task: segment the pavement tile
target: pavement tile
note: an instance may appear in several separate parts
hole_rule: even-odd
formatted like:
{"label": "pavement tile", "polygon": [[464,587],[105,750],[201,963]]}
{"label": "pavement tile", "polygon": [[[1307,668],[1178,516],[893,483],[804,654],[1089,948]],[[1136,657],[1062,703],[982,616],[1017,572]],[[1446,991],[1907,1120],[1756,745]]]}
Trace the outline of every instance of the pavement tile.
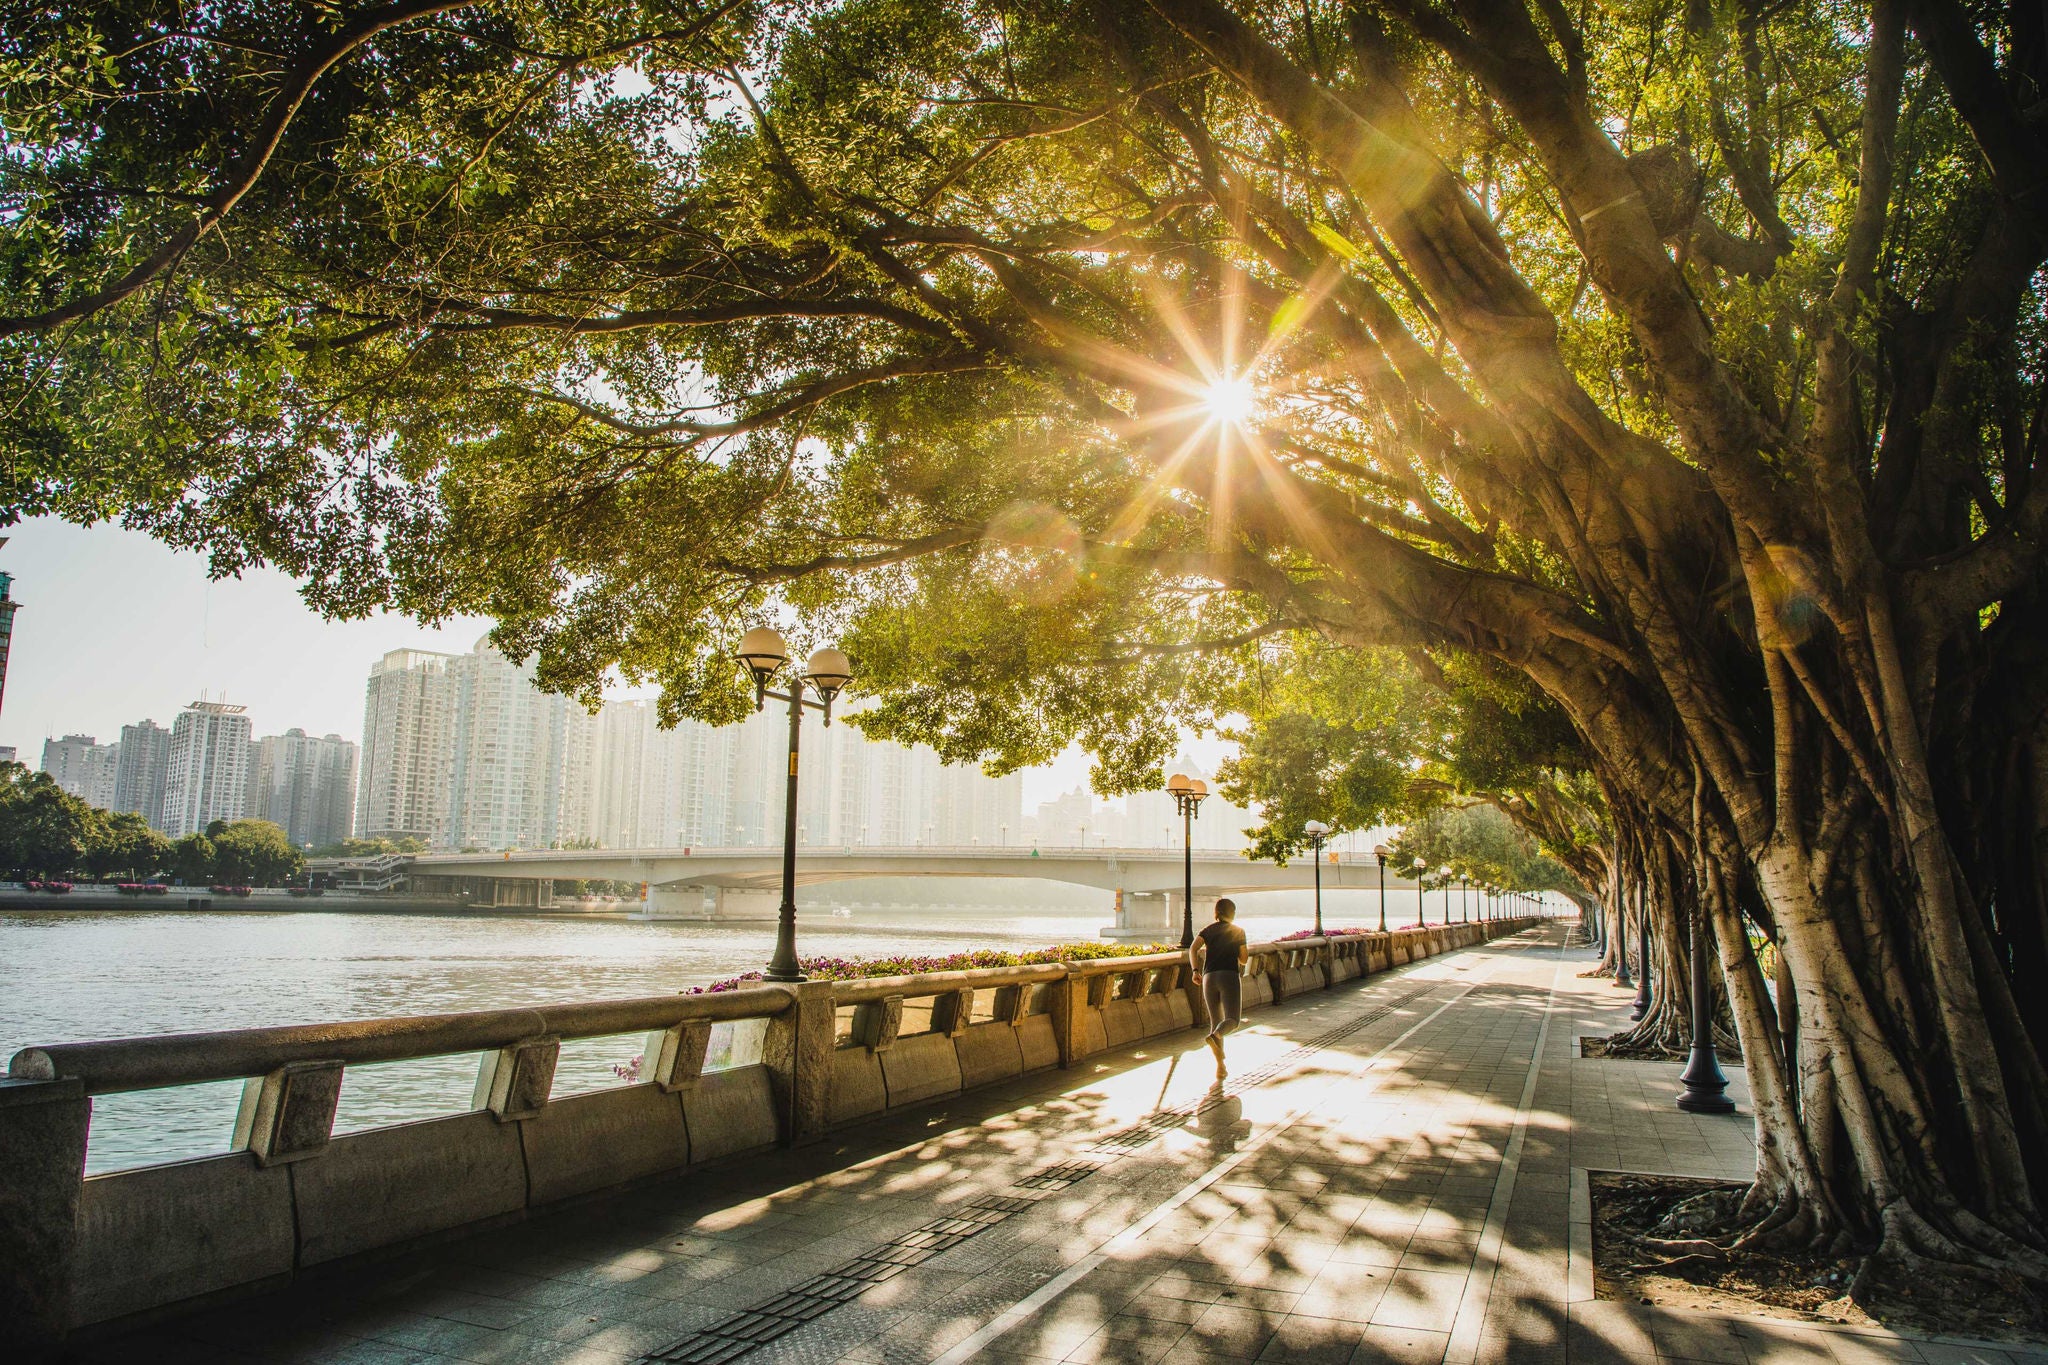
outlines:
{"label": "pavement tile", "polygon": [[1405,1247],[1399,1266],[1404,1269],[1465,1272],[1471,1268],[1477,1253],[1477,1240],[1437,1240],[1418,1236]]}
{"label": "pavement tile", "polygon": [[1184,1338],[1188,1329],[1184,1325],[1140,1320],[1139,1325],[1143,1330],[1119,1329],[1115,1322],[1090,1336],[1066,1355],[1065,1360],[1076,1365],[1154,1365]]}
{"label": "pavement tile", "polygon": [[1262,1313],[1281,1314],[1294,1311],[1301,1296],[1300,1292],[1247,1286],[1227,1285],[1217,1302],[1223,1305],[1251,1309]]}
{"label": "pavement tile", "polygon": [[1118,1310],[1120,1315],[1143,1318],[1163,1323],[1186,1325],[1192,1323],[1212,1300],[1196,1301],[1162,1297],[1146,1293],[1125,1301]]}
{"label": "pavement tile", "polygon": [[1716,1365],[1746,1365],[1748,1358],[1744,1339],[1729,1331],[1726,1326],[1710,1321],[1689,1322],[1675,1313],[1667,1318],[1661,1315],[1651,1328],[1652,1338],[1659,1355],[1697,1362],[1712,1362]]}
{"label": "pavement tile", "polygon": [[1467,1277],[1462,1274],[1398,1268],[1392,1275],[1371,1319],[1374,1324],[1428,1331],[1449,1331],[1454,1322]]}
{"label": "pavement tile", "polygon": [[1208,1349],[1191,1338],[1184,1338],[1156,1362],[1156,1365],[1242,1365],[1247,1357],[1229,1352]]}
{"label": "pavement tile", "polygon": [[1362,1337],[1364,1327],[1358,1323],[1291,1313],[1280,1322],[1276,1331],[1260,1355],[1261,1360],[1286,1362],[1290,1365],[1344,1365],[1351,1360]]}
{"label": "pavement tile", "polygon": [[1351,1359],[1354,1365],[1434,1365],[1443,1360],[1450,1341],[1448,1334],[1384,1326],[1368,1326],[1364,1331]]}
{"label": "pavement tile", "polygon": [[1148,1284],[1141,1293],[1140,1298],[1179,1300],[1204,1304],[1216,1301],[1230,1283],[1227,1277],[1216,1278],[1200,1272],[1207,1266],[1190,1267],[1184,1263],[1164,1272]]}
{"label": "pavement tile", "polygon": [[1921,1353],[1925,1348],[1911,1341],[1868,1333],[1842,1332],[1829,1334],[1828,1344],[1839,1365],[1900,1365],[1922,1362],[1927,1358]]}
{"label": "pavement tile", "polygon": [[1356,1235],[1337,1247],[1331,1254],[1330,1263],[1387,1267],[1391,1268],[1399,1265],[1406,1250],[1408,1237],[1392,1239],[1368,1235]]}
{"label": "pavement tile", "polygon": [[1201,1350],[1229,1355],[1239,1360],[1255,1360],[1274,1335],[1280,1315],[1227,1303],[1209,1305],[1190,1327],[1184,1341]]}

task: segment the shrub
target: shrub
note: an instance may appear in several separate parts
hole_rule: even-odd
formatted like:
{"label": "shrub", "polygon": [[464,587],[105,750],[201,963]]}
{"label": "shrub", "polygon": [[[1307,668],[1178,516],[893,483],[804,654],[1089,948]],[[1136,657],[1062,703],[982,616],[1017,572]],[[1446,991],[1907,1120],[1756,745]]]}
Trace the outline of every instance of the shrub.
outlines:
{"label": "shrub", "polygon": [[[800,968],[808,979],[847,980],[911,974],[1062,962],[1088,961],[1174,951],[1172,944],[1132,945],[1079,942],[1020,952],[984,949],[941,956],[903,956],[872,959],[825,957],[800,959]],[[726,991],[763,982],[761,972],[752,972],[689,990],[691,994]]]}

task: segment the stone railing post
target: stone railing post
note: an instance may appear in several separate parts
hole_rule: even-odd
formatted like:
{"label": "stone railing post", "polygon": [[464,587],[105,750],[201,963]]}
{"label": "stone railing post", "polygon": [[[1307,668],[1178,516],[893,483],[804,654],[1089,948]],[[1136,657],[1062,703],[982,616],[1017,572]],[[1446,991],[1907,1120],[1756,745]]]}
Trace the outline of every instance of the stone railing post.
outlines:
{"label": "stone railing post", "polygon": [[1206,1029],[1210,1024],[1200,975],[1194,971],[1192,964],[1184,963],[1179,972],[1178,987],[1186,998],[1195,1027]]}
{"label": "stone railing post", "polygon": [[473,1097],[473,1108],[492,1112],[500,1122],[508,1122],[536,1117],[549,1101],[560,1048],[560,1037],[548,1035],[525,1040],[483,1055]]}
{"label": "stone railing post", "polygon": [[887,996],[882,999],[858,1004],[853,1017],[850,1040],[878,1054],[893,1048],[900,1034],[904,996]]}
{"label": "stone railing post", "polygon": [[792,1146],[824,1133],[829,1119],[835,1038],[835,1005],[830,981],[807,981],[790,986],[797,998],[793,1006],[770,1021],[762,1057],[770,1072],[777,1105],[784,1119],[784,1142]]}
{"label": "stone railing post", "polygon": [[931,1031],[949,1037],[957,1037],[964,1033],[971,1021],[976,991],[970,988],[948,992],[933,998],[931,1022]]}
{"label": "stone railing post", "polygon": [[321,1153],[330,1141],[344,1073],[343,1064],[337,1061],[293,1062],[245,1082],[231,1148],[250,1151],[260,1166],[285,1164]]}
{"label": "stone railing post", "polygon": [[1058,1050],[1060,1067],[1067,1068],[1079,1059],[1085,1048],[1083,1021],[1089,987],[1089,980],[1068,968],[1064,977],[1050,984],[1050,1014]]}
{"label": "stone railing post", "polygon": [[78,1079],[37,1081],[0,1079],[0,1305],[0,1354],[11,1360],[52,1361],[70,1324],[70,1301],[76,1249],[76,1232],[91,1106]]}
{"label": "stone railing post", "polygon": [[685,1021],[667,1029],[649,1032],[643,1045],[641,1078],[659,1086],[665,1094],[692,1089],[699,1083],[708,1056],[712,1025],[706,1021]]}

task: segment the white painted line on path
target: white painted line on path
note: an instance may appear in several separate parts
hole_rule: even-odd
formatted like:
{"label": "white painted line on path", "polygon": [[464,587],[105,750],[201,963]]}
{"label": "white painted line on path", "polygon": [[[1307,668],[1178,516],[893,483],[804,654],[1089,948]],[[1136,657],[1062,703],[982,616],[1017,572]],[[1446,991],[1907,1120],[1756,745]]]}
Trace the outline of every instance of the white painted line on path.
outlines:
{"label": "white painted line on path", "polygon": [[1528,1072],[1492,1194],[1474,1262],[1466,1282],[1444,1359],[1445,1365],[1466,1365],[1477,1360],[1481,1345],[1482,1330],[1505,1241],[1505,1225],[1513,1197],[1556,1000],[1559,981],[1565,959],[1565,945],[1560,945]]}

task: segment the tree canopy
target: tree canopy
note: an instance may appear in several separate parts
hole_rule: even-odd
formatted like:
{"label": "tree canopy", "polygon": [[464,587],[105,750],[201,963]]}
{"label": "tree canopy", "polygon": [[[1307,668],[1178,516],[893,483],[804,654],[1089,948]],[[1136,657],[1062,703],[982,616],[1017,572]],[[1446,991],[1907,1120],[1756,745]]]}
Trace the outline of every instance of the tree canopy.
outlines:
{"label": "tree canopy", "polygon": [[23,764],[0,764],[0,865],[39,877],[55,877],[71,872],[85,862],[95,812],[88,804],[59,787],[47,773],[31,773]]}
{"label": "tree canopy", "polygon": [[229,823],[217,833],[209,834],[213,852],[213,876],[222,882],[234,885],[274,886],[295,878],[304,867],[304,856],[290,842],[283,828],[270,821],[249,819]]}
{"label": "tree canopy", "polygon": [[[1549,0],[1198,0],[584,6],[497,0],[296,11],[129,2],[30,7],[0,42],[9,155],[0,164],[0,441],[9,510],[124,520],[237,568],[280,564],[324,611],[483,612],[547,685],[592,698],[611,673],[662,684],[664,715],[732,719],[749,704],[730,649],[766,613],[847,648],[872,699],[860,726],[1006,767],[1085,742],[1106,791],[1154,782],[1180,723],[1221,723],[1279,646],[1406,650],[1430,686],[1508,707],[1513,759],[1552,717],[1657,904],[1712,925],[1760,1121],[1759,1170],[1743,1236],[1881,1248],[1885,1266],[1944,1264],[2047,1279],[2048,997],[2010,984],[2048,968],[2044,376],[2048,42],[2039,5],[1871,0],[1560,6]],[[1391,776],[1369,741],[1270,727],[1274,772],[1309,756],[1362,808]],[[1764,992],[1742,919],[1771,931],[1790,976],[1778,1002]]]}

